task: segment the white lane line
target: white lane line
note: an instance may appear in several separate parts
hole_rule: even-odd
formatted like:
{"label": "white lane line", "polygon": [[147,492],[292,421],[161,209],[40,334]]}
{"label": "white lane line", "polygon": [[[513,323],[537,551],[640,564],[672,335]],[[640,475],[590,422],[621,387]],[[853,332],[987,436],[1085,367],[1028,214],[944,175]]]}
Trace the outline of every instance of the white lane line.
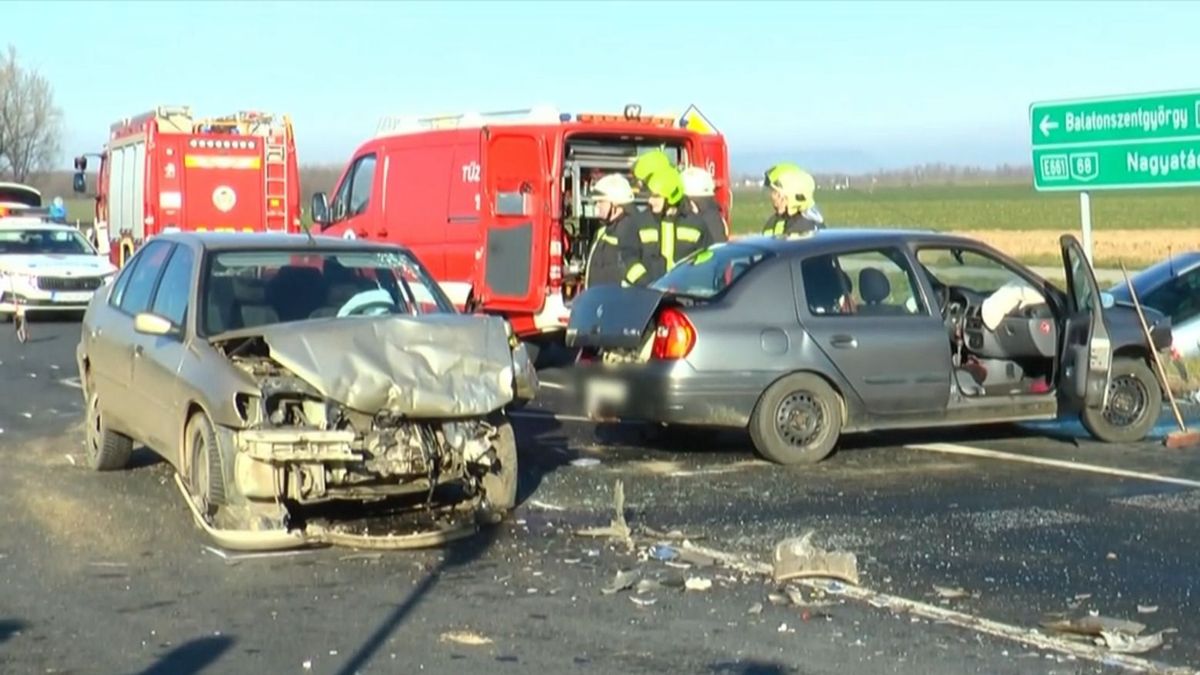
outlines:
{"label": "white lane line", "polygon": [[935,443],[903,446],[908,449],[1019,462],[1024,463],[1113,476],[1138,479],[1195,488],[1200,488],[1200,481],[1115,468],[1072,461],[1036,457],[953,444]]}
{"label": "white lane line", "polygon": [[[975,615],[862,587],[825,579],[792,579],[788,582],[830,594],[864,602],[876,608],[887,609],[896,613],[906,613],[926,619],[1034,647],[1129,670],[1167,675],[1200,675],[1200,671],[1190,668],[1172,666],[1130,655],[1112,652],[1085,642],[1079,642],[1042,633],[1038,630],[999,622]],[[714,549],[684,542],[681,547],[709,555],[735,569],[772,578],[774,573],[772,565]]]}
{"label": "white lane line", "polygon": [[540,381],[539,384],[540,387],[554,390],[566,390],[570,388],[568,386],[559,383],[548,381]]}
{"label": "white lane line", "polygon": [[78,389],[82,389],[79,377],[74,377],[70,378],[65,378],[58,380],[59,384],[70,387]]}

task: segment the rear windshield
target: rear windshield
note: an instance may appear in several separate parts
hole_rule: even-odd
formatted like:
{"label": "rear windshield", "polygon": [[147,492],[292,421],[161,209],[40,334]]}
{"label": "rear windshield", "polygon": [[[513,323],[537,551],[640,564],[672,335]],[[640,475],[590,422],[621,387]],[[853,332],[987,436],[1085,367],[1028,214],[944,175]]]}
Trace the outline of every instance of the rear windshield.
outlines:
{"label": "rear windshield", "polygon": [[743,244],[716,244],[682,262],[650,286],[655,289],[678,295],[700,298],[710,298],[728,289],[752,268],[772,255],[769,251]]}

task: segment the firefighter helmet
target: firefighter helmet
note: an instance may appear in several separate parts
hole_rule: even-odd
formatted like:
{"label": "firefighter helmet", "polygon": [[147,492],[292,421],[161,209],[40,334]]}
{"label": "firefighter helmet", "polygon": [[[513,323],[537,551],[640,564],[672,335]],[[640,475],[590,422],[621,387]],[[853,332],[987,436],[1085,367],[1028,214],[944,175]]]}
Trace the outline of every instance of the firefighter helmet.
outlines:
{"label": "firefighter helmet", "polygon": [[684,196],[684,185],[681,175],[674,167],[667,166],[658,169],[648,176],[646,180],[647,188],[651,195],[664,199],[667,205],[672,206],[679,204]]}
{"label": "firefighter helmet", "polygon": [[647,181],[652,174],[662,168],[672,168],[672,162],[666,153],[660,149],[656,149],[641,154],[637,159],[634,165],[633,173],[636,180],[643,182]]}
{"label": "firefighter helmet", "polygon": [[634,199],[634,195],[632,187],[625,176],[615,173],[611,173],[602,177],[593,184],[590,191],[591,195],[594,199],[603,199],[619,205],[624,205],[632,203]]}
{"label": "firefighter helmet", "polygon": [[681,172],[681,177],[685,195],[689,197],[712,197],[715,193],[715,183],[712,175],[706,170],[700,167],[693,166],[687,168]]}
{"label": "firefighter helmet", "polygon": [[785,163],[774,166],[766,172],[764,182],[766,186],[781,193],[787,197],[789,206],[802,210],[809,208],[813,204],[816,185],[813,176],[795,164]]}

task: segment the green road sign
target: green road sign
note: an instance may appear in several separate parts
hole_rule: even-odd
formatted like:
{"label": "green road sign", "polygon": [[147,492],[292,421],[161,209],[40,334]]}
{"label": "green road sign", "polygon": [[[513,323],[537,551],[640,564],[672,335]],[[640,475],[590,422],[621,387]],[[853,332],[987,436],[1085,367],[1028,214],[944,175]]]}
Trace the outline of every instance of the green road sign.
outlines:
{"label": "green road sign", "polygon": [[1040,191],[1091,190],[1200,186],[1200,91],[1193,91],[1034,103],[1030,108],[1034,179],[1035,188]]}

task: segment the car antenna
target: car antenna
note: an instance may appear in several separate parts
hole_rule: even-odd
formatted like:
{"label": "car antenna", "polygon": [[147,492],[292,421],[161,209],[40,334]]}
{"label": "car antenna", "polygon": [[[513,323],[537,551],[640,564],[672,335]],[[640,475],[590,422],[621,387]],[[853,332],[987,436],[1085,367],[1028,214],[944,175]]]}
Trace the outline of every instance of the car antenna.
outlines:
{"label": "car antenna", "polygon": [[1170,279],[1175,277],[1175,273],[1173,265],[1173,255],[1172,246],[1168,244],[1168,252],[1169,274]]}
{"label": "car antenna", "polygon": [[302,225],[304,232],[307,236],[310,246],[316,246],[315,240],[311,232],[311,224]]}

